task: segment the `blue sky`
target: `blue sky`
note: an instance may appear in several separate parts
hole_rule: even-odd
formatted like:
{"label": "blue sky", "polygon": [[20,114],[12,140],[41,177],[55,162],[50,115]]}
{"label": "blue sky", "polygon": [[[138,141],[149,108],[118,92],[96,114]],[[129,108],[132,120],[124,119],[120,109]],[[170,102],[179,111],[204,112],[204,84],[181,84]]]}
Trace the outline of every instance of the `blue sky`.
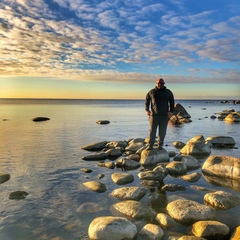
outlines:
{"label": "blue sky", "polygon": [[240,2],[236,0],[203,0],[199,1],[191,0],[168,0],[164,1],[150,0],[104,0],[1,0],[0,6],[0,97],[43,98],[126,98],[143,99],[148,91],[155,86],[156,80],[160,77],[165,78],[166,86],[172,90],[176,98],[231,99],[240,99]]}

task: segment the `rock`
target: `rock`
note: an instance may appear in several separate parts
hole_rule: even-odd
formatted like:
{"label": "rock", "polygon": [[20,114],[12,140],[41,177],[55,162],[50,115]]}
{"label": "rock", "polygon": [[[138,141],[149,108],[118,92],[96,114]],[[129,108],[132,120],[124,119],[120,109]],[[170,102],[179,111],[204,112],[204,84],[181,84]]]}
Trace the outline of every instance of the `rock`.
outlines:
{"label": "rock", "polygon": [[191,116],[190,115],[186,110],[181,104],[177,103],[176,105],[175,103],[174,109],[174,113],[173,111],[174,116],[170,118],[170,122],[172,122],[174,124],[178,124],[186,122],[190,122],[191,120],[190,121]]}
{"label": "rock", "polygon": [[211,142],[212,146],[217,147],[234,147],[235,145],[235,141],[232,137],[224,136],[210,136],[212,137],[208,137],[206,140],[207,144],[209,142]]}
{"label": "rock", "polygon": [[141,230],[138,235],[138,239],[141,240],[141,239],[144,240],[157,240],[162,239],[162,238],[164,234],[163,230],[158,226],[157,225],[148,223],[148,224],[145,225]]}
{"label": "rock", "polygon": [[156,217],[156,221],[163,227],[167,229],[169,229],[175,227],[177,224],[173,218],[172,218],[168,215],[164,213],[158,213]]}
{"label": "rock", "polygon": [[91,173],[93,171],[91,169],[85,168],[81,168],[81,172],[82,171],[86,173]]}
{"label": "rock", "polygon": [[173,146],[179,149],[183,148],[186,144],[180,141],[176,141],[172,143]]}
{"label": "rock", "polygon": [[144,204],[140,202],[132,200],[127,200],[125,201],[119,202],[112,205],[113,209],[117,210],[117,211],[130,217],[136,219],[143,219],[151,221],[156,218],[156,213],[151,208]]}
{"label": "rock", "polygon": [[13,191],[15,192],[11,192],[9,196],[9,199],[13,199],[18,200],[25,199],[28,194],[27,192],[23,191]]}
{"label": "rock", "polygon": [[100,173],[99,175],[98,173],[98,179],[100,179],[104,177],[105,175]]}
{"label": "rock", "polygon": [[84,212],[91,213],[102,211],[104,210],[102,206],[99,204],[92,202],[86,202],[82,204],[77,208],[77,212],[80,213]]}
{"label": "rock", "polygon": [[221,191],[217,191],[212,193],[207,193],[204,197],[204,203],[207,205],[209,205],[216,209],[224,209],[224,210],[232,208],[237,206],[240,205],[240,198],[228,192]]}
{"label": "rock", "polygon": [[240,226],[238,226],[235,230],[230,239],[231,240],[239,240],[240,238]]}
{"label": "rock", "polygon": [[106,191],[107,190],[106,185],[98,181],[87,181],[89,182],[84,182],[83,185],[89,189],[96,192],[102,193]]}
{"label": "rock", "polygon": [[127,151],[135,152],[142,148],[145,144],[141,142],[133,142],[129,144],[125,149]]}
{"label": "rock", "polygon": [[115,149],[110,149],[105,152],[106,153],[108,158],[111,159],[115,159],[121,156],[122,154],[122,152],[118,149],[117,149],[113,148]]}
{"label": "rock", "polygon": [[170,158],[173,157],[177,156],[176,155],[176,152],[172,151],[168,151],[168,154]]}
{"label": "rock", "polygon": [[205,143],[205,140],[203,136],[202,135],[198,135],[188,141],[186,145],[180,150],[180,153],[184,155],[204,156],[206,156],[210,155],[211,151],[210,147]]}
{"label": "rock", "polygon": [[103,142],[98,142],[84,146],[81,148],[88,151],[98,151],[104,149],[106,145],[108,142],[106,141],[101,141]]}
{"label": "rock", "polygon": [[119,159],[116,163],[116,166],[125,170],[133,170],[139,168],[141,166],[140,163],[135,161],[128,158],[123,158]]}
{"label": "rock", "polygon": [[161,150],[155,149],[149,151],[149,150],[144,149],[141,154],[140,164],[144,167],[156,166],[158,163],[165,162],[169,162],[169,157],[168,152],[164,149]]}
{"label": "rock", "polygon": [[144,197],[148,190],[144,187],[138,187],[133,186],[129,187],[124,187],[116,189],[111,193],[111,196],[116,197],[123,200],[139,200]]}
{"label": "rock", "polygon": [[110,142],[106,144],[106,147],[111,147],[111,145],[114,149],[115,148],[119,147],[125,149],[127,147],[128,143],[125,141],[112,141],[114,142]]}
{"label": "rock", "polygon": [[10,174],[5,173],[1,173],[0,171],[0,184],[5,182],[9,180],[10,178]]}
{"label": "rock", "polygon": [[107,159],[107,154],[105,152],[101,152],[99,153],[93,154],[85,156],[82,157],[82,160],[91,161],[96,161],[103,160]]}
{"label": "rock", "polygon": [[134,181],[134,176],[132,174],[124,173],[113,173],[111,176],[112,179],[114,183],[119,184],[117,185],[122,185],[130,183]]}
{"label": "rock", "polygon": [[131,154],[127,157],[130,159],[138,162],[140,161],[140,156],[137,154]]}
{"label": "rock", "polygon": [[139,179],[144,180],[149,180],[162,181],[166,176],[164,172],[159,171],[155,171],[147,170],[149,171],[144,171],[139,173],[138,175]]}
{"label": "rock", "polygon": [[99,120],[95,123],[100,124],[109,124],[111,122],[107,120]]}
{"label": "rock", "polygon": [[122,240],[127,239],[125,240],[130,240],[134,239],[137,233],[137,229],[136,226],[125,218],[108,216],[104,216],[106,217],[98,217],[93,220],[90,224],[88,230],[89,239],[101,240],[105,239],[118,240]]}
{"label": "rock", "polygon": [[207,239],[217,239],[221,240],[222,239],[226,239],[227,235],[229,234],[230,230],[228,226],[220,222],[216,221],[199,221],[195,223],[194,223],[192,227],[192,231],[194,235],[199,237],[203,237]]}
{"label": "rock", "polygon": [[235,157],[227,156],[216,155],[212,155],[205,161],[202,167],[202,172],[207,175],[213,176],[217,176],[223,178],[228,178],[233,179],[240,180],[240,159]]}
{"label": "rock", "polygon": [[207,240],[205,238],[193,236],[185,235],[184,235],[179,238],[176,239],[178,240]]}
{"label": "rock", "polygon": [[166,165],[166,169],[167,169],[170,175],[181,175],[186,174],[187,170],[187,167],[185,163],[174,161],[171,162]]}
{"label": "rock", "polygon": [[239,112],[235,112],[230,114],[229,114],[225,117],[224,121],[231,123],[238,122],[240,122],[240,113]]}
{"label": "rock", "polygon": [[181,162],[185,164],[186,165],[188,170],[197,169],[202,165],[200,163],[195,157],[191,156],[184,156],[181,160]]}
{"label": "rock", "polygon": [[192,223],[203,220],[215,219],[216,218],[216,214],[214,210],[209,207],[194,201],[190,200],[183,200],[179,199],[181,200],[176,200],[171,202],[168,204],[166,209],[169,215],[175,220],[181,223],[187,224]]}
{"label": "rock", "polygon": [[186,187],[183,186],[178,184],[166,184],[160,189],[163,191],[172,191],[170,192],[179,191],[186,191]]}
{"label": "rock", "polygon": [[218,118],[214,115],[211,115],[210,117],[211,119],[215,119]]}
{"label": "rock", "polygon": [[133,138],[135,139],[132,139],[129,141],[129,145],[136,143],[141,143],[145,144],[145,139],[143,138]]}
{"label": "rock", "polygon": [[200,179],[202,175],[199,173],[195,172],[195,173],[188,174],[180,177],[182,178],[182,179],[188,182],[196,182]]}
{"label": "rock", "polygon": [[37,122],[47,121],[51,119],[47,117],[36,117],[32,119],[32,121]]}
{"label": "rock", "polygon": [[101,163],[103,162],[98,163],[98,166],[103,167],[109,168],[110,169],[114,169],[115,167],[115,163],[111,161],[107,161],[109,162],[105,162]]}

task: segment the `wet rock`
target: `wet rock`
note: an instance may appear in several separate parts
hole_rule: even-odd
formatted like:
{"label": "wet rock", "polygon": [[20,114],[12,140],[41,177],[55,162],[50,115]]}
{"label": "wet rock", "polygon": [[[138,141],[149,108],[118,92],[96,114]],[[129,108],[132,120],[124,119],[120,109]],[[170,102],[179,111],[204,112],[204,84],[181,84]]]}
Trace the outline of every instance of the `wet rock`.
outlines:
{"label": "wet rock", "polygon": [[47,121],[51,119],[47,117],[36,117],[32,119],[32,121],[37,122]]}
{"label": "wet rock", "polygon": [[180,141],[176,141],[172,143],[173,146],[179,149],[183,148],[186,144]]}
{"label": "wet rock", "polygon": [[240,226],[238,226],[235,230],[230,239],[231,240],[239,240],[240,238]]}
{"label": "wet rock", "polygon": [[96,161],[103,160],[107,159],[108,156],[107,155],[105,152],[102,152],[98,153],[85,156],[82,157],[82,160],[91,161]]}
{"label": "wet rock", "polygon": [[179,199],[181,200],[176,200],[171,202],[168,204],[166,209],[169,215],[175,220],[181,223],[185,223],[187,224],[192,223],[203,220],[211,220],[216,218],[216,214],[214,210],[209,207],[194,201],[190,200],[183,200]]}
{"label": "wet rock", "polygon": [[207,240],[205,238],[193,236],[185,235],[182,236],[176,240]]}
{"label": "wet rock", "polygon": [[207,239],[217,239],[221,240],[222,239],[226,239],[230,231],[229,227],[226,225],[220,222],[216,221],[197,221],[199,222],[194,223],[192,227],[192,231],[194,235],[199,237],[203,237]]}
{"label": "wet rock", "polygon": [[13,191],[15,192],[11,192],[9,196],[9,199],[13,199],[18,200],[25,199],[28,194],[26,191]]}
{"label": "wet rock", "polygon": [[98,163],[98,166],[103,167],[109,168],[110,169],[114,169],[115,167],[115,163],[111,161],[107,161],[109,162]]}
{"label": "wet rock", "polygon": [[93,171],[91,169],[85,168],[81,168],[81,171],[87,173],[91,173]]}
{"label": "wet rock", "polygon": [[212,146],[217,147],[234,147],[235,145],[235,141],[232,137],[226,136],[211,136],[212,137],[208,137],[206,140],[207,144],[209,142],[211,142]]}
{"label": "wet rock", "polygon": [[168,191],[172,192],[177,191],[186,191],[186,187],[182,186],[184,185],[174,184],[166,184],[160,189],[163,191]]}
{"label": "wet rock", "polygon": [[148,224],[145,225],[141,230],[138,235],[138,239],[141,240],[158,240],[162,238],[164,234],[163,230],[158,226],[157,225],[148,223]]}
{"label": "wet rock", "polygon": [[237,206],[240,205],[240,198],[228,192],[222,191],[218,191],[211,193],[207,193],[204,197],[204,203],[211,206],[216,209],[224,209],[224,210],[232,208]]}
{"label": "wet rock", "polygon": [[84,182],[83,185],[88,188],[88,189],[93,191],[96,192],[102,193],[106,191],[107,189],[105,184],[98,181],[87,181],[89,182]]}
{"label": "wet rock", "polygon": [[102,179],[105,175],[100,173],[99,175],[98,173],[98,179]]}
{"label": "wet rock", "polygon": [[184,156],[181,160],[181,162],[185,164],[186,165],[188,170],[197,169],[202,165],[200,163],[195,157],[191,156]]}
{"label": "wet rock", "polygon": [[1,173],[0,171],[0,184],[5,182],[9,180],[10,178],[10,174],[5,173]]}
{"label": "wet rock", "polygon": [[119,184],[117,185],[122,185],[130,183],[134,181],[134,176],[132,174],[124,173],[113,173],[111,176],[112,179],[114,183]]}
{"label": "wet rock", "polygon": [[141,154],[141,157],[140,162],[142,166],[146,167],[150,167],[155,166],[159,163],[164,162],[169,162],[169,157],[168,152],[164,149],[160,150],[156,149],[150,150],[144,149]]}
{"label": "wet rock", "polygon": [[156,171],[149,170],[141,172],[138,175],[139,179],[143,180],[147,180],[162,181],[166,176],[164,172]]}
{"label": "wet rock", "polygon": [[105,152],[106,153],[108,158],[111,159],[115,159],[121,156],[122,154],[122,153],[119,149],[113,148],[114,149],[110,149]]}
{"label": "wet rock", "polygon": [[186,144],[180,151],[181,154],[185,155],[202,156],[206,156],[210,155],[211,151],[210,147],[205,142],[205,140],[203,136],[202,135],[198,135],[189,140]]}
{"label": "wet rock", "polygon": [[102,125],[100,124],[109,124],[111,122],[108,120],[99,120],[95,123]]}
{"label": "wet rock", "polygon": [[167,229],[169,229],[175,227],[177,224],[175,220],[168,215],[164,213],[158,213],[156,217],[156,221],[163,227]]}
{"label": "wet rock", "polygon": [[142,148],[145,144],[141,142],[132,142],[124,149],[127,151],[135,152]]}
{"label": "wet rock", "polygon": [[117,210],[117,211],[130,217],[136,219],[143,219],[151,221],[156,218],[156,212],[146,205],[140,202],[132,200],[127,200],[125,201],[119,202],[112,205],[113,209]]}
{"label": "wet rock", "polygon": [[188,174],[180,177],[182,178],[182,179],[188,182],[196,182],[200,179],[202,175],[199,173],[195,172],[195,173]]}
{"label": "wet rock", "polygon": [[140,163],[130,159],[127,157],[128,158],[123,158],[119,159],[116,163],[116,166],[125,170],[133,170],[139,168],[141,166]]}
{"label": "wet rock", "polygon": [[205,161],[202,167],[202,172],[207,175],[233,179],[240,180],[240,159],[235,157],[227,156],[216,155],[212,155]]}
{"label": "wet rock", "polygon": [[106,145],[108,142],[106,141],[101,141],[103,142],[98,142],[84,146],[82,148],[83,150],[92,151],[98,151],[104,149]]}
{"label": "wet rock", "polygon": [[133,186],[129,187],[124,187],[116,189],[111,193],[111,196],[116,197],[123,200],[139,200],[143,198],[147,192],[148,191],[147,188],[143,187],[140,187]]}
{"label": "wet rock", "polygon": [[175,161],[171,162],[166,165],[166,169],[167,169],[170,175],[181,175],[186,174],[187,170],[187,168],[186,164],[181,162],[180,162]]}
{"label": "wet rock", "polygon": [[236,112],[229,114],[225,117],[224,121],[231,123],[233,123],[238,122],[236,123],[240,122],[240,112]]}
{"label": "wet rock", "polygon": [[98,212],[103,210],[103,207],[99,204],[92,202],[86,202],[82,204],[77,208],[77,212],[80,213],[84,212],[91,213]]}
{"label": "wet rock", "polygon": [[108,216],[104,216],[106,217],[98,217],[93,220],[90,224],[88,230],[88,234],[90,239],[96,239],[94,240],[100,239],[123,240],[123,239],[130,240],[134,239],[137,233],[137,229],[136,226],[125,218]]}

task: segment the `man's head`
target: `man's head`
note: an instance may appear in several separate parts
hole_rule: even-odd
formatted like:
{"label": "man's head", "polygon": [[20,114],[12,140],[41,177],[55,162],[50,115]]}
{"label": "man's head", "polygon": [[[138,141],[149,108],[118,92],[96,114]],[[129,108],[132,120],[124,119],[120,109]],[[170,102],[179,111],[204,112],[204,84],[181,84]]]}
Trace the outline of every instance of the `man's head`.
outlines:
{"label": "man's head", "polygon": [[160,89],[164,88],[165,82],[162,78],[159,78],[156,82],[156,86],[159,90]]}

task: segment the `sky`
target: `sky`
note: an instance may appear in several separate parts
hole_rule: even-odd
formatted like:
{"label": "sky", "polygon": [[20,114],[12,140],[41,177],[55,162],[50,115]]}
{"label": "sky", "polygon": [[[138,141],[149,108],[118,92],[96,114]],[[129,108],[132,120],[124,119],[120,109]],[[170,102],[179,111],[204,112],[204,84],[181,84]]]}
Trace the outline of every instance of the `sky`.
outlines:
{"label": "sky", "polygon": [[148,91],[155,87],[156,80],[161,77],[166,81],[166,87],[173,92],[176,99],[240,99],[240,4],[239,0],[140,0],[8,0],[0,0],[0,98],[44,98],[87,99],[144,99]]}

